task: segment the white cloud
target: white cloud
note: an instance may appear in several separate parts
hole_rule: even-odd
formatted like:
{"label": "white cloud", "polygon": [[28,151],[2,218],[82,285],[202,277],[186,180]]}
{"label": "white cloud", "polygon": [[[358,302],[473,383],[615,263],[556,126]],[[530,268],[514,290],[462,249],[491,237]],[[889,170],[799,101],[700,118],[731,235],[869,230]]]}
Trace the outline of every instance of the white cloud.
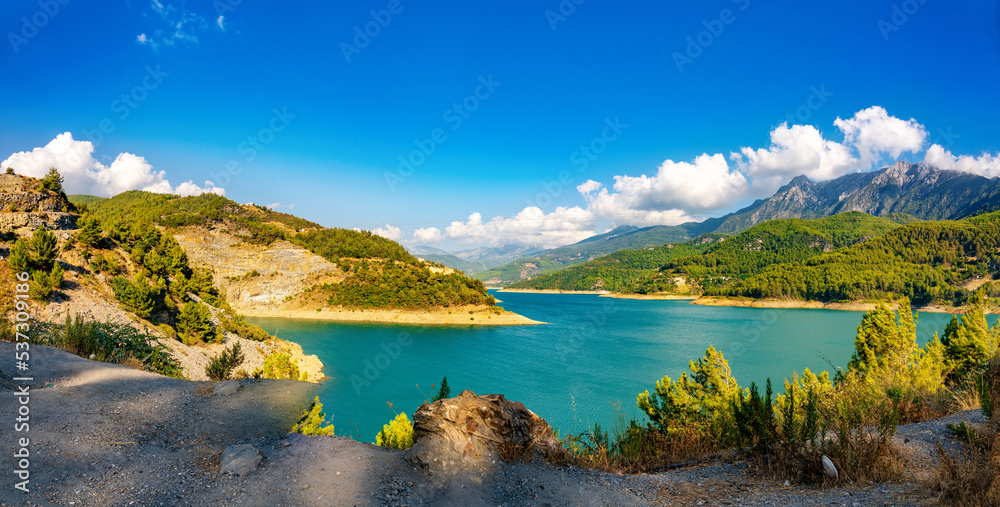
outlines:
{"label": "white cloud", "polygon": [[421,244],[441,242],[444,238],[441,230],[435,227],[430,227],[428,228],[419,228],[414,231],[413,236],[413,241]]}
{"label": "white cloud", "polygon": [[589,194],[603,187],[602,183],[592,180],[588,180],[582,184],[578,185],[576,188],[579,193],[585,195]]}
{"label": "white cloud", "polygon": [[914,119],[904,120],[889,115],[883,107],[873,106],[856,113],[852,118],[845,120],[838,117],[833,123],[844,133],[844,144],[855,148],[858,152],[862,170],[870,168],[872,164],[880,162],[885,153],[895,160],[904,152],[916,152],[922,149],[927,135],[927,130]]}
{"label": "white cloud", "polygon": [[224,22],[224,16],[221,15],[217,18],[216,23],[220,30],[224,32],[226,31],[226,28]]}
{"label": "white cloud", "polygon": [[857,160],[852,156],[849,148],[839,143],[824,139],[821,133],[814,126],[794,125],[790,127],[783,123],[770,133],[771,146],[767,148],[758,148],[742,147],[740,153],[732,153],[730,158],[736,161],[737,168],[753,181],[748,196],[757,197],[768,196],[791,179],[799,175],[804,175],[814,180],[824,180],[838,177],[854,170]]}
{"label": "white cloud", "polygon": [[135,189],[161,193],[173,193],[183,195],[192,195],[209,192],[225,196],[224,188],[216,187],[210,180],[205,182],[206,187],[201,187],[190,181],[181,184],[174,190],[162,170],[154,171],[151,165],[142,157],[128,153],[120,153],[110,165],[104,165],[93,157],[94,147],[91,142],[74,140],[70,132],[59,135],[45,146],[29,151],[14,153],[0,164],[0,170],[12,166],[18,174],[41,178],[54,166],[65,179],[64,187],[68,193],[81,193],[102,196],[111,196],[124,191]]}
{"label": "white cloud", "polygon": [[548,248],[577,242],[598,233],[594,230],[595,216],[590,211],[577,207],[559,207],[554,212],[547,214],[535,206],[525,208],[513,218],[496,217],[487,222],[483,221],[481,214],[477,212],[470,215],[467,221],[453,221],[446,229],[447,237],[461,242],[487,244],[498,246],[510,244],[535,245],[544,248]]}
{"label": "white cloud", "polygon": [[994,155],[984,153],[978,157],[967,155],[956,156],[938,144],[933,144],[927,151],[923,161],[938,168],[976,174],[990,178],[1000,176],[1000,153]]}
{"label": "white cloud", "polygon": [[401,230],[399,227],[395,227],[387,224],[385,227],[378,227],[372,230],[372,233],[386,238],[394,241],[398,241],[402,236]]}
{"label": "white cloud", "polygon": [[[197,33],[206,30],[208,25],[204,19],[193,12],[186,9],[184,0],[166,4],[158,0],[152,0],[150,6],[151,10],[156,13],[163,28],[153,31],[151,36],[141,33],[136,39],[141,44],[151,46],[155,52],[162,45],[172,46],[179,42],[186,44],[197,44],[199,41]],[[223,19],[221,15],[217,22],[224,32]]]}

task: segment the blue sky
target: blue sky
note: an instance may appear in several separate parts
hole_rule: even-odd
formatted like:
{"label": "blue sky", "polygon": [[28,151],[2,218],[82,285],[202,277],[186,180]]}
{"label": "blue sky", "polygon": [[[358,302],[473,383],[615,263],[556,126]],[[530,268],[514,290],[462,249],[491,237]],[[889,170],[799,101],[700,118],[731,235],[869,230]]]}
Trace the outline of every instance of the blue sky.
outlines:
{"label": "blue sky", "polygon": [[993,176],[1000,175],[996,118],[1000,117],[1000,18],[997,1],[849,1],[833,3],[714,0],[692,4],[600,1],[356,2],[346,5],[321,2],[285,3],[221,0],[216,2],[43,0],[0,3],[6,44],[0,49],[0,160],[28,174],[58,164],[72,191],[108,194],[131,188],[186,193],[212,188],[237,201],[270,204],[328,226],[371,228],[410,244],[426,243],[449,249],[504,243],[563,244],[620,224],[669,224],[719,215],[764,196],[798,173],[821,179],[876,167],[900,158]]}

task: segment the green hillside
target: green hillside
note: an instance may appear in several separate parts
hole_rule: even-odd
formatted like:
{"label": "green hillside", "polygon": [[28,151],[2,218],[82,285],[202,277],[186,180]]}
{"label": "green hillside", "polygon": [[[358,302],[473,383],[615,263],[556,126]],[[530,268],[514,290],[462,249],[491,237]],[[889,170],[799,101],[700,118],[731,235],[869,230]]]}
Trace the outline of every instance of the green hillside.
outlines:
{"label": "green hillside", "polygon": [[460,273],[436,273],[397,243],[369,232],[335,228],[325,228],[307,220],[259,206],[241,205],[223,197],[213,194],[183,197],[139,191],[129,191],[104,200],[90,200],[89,210],[111,240],[121,243],[120,238],[134,238],[147,234],[152,225],[164,226],[168,230],[186,226],[219,226],[248,243],[266,245],[282,239],[298,244],[338,265],[346,274],[340,283],[317,286],[331,305],[366,308],[418,308],[459,305],[493,305],[494,301],[480,281],[471,279]]}
{"label": "green hillside", "polygon": [[[1000,272],[1000,212],[957,221],[917,222],[891,231],[882,236],[844,249],[803,260],[775,264],[731,284],[708,288],[705,295],[812,300],[827,302],[869,300],[893,296],[906,296],[918,304],[936,302],[962,304],[970,293],[970,287],[992,281]],[[987,284],[989,294],[996,294],[995,283]]]}
{"label": "green hillside", "polygon": [[[774,220],[757,225],[737,235],[710,243],[704,243],[704,237],[669,248],[665,246],[648,250],[622,251],[586,264],[512,285],[516,288],[587,290],[597,287],[612,291],[647,293],[677,291],[676,280],[680,278],[698,287],[717,287],[749,276],[772,264],[791,261],[801,261],[823,253],[874,238],[913,220],[911,216],[899,214],[884,219],[858,212],[849,212],[815,220],[793,219]],[[707,237],[724,238],[720,234]]]}
{"label": "green hillside", "polygon": [[582,264],[617,251],[629,249],[639,249],[686,241],[691,237],[685,228],[670,226],[656,226],[641,228],[630,226],[622,226],[606,233],[596,235],[574,244],[544,251],[533,256],[522,258],[507,264],[475,274],[475,278],[485,281],[492,285],[505,285],[539,275]]}

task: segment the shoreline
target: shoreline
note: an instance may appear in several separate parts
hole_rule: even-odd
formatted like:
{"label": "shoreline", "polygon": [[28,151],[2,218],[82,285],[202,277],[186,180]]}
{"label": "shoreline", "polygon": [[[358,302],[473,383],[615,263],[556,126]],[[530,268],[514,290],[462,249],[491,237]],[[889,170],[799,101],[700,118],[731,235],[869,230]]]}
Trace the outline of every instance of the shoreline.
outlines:
{"label": "shoreline", "polygon": [[[814,309],[840,311],[856,311],[867,312],[875,309],[879,302],[873,302],[824,303],[819,301],[758,299],[740,299],[704,297],[693,300],[690,304],[705,306],[717,306],[755,308],[788,309]],[[933,304],[911,309],[916,312],[937,313],[960,314],[964,311],[962,307],[945,307],[940,305]],[[894,310],[898,309],[898,304],[894,302],[889,306]]]}
{"label": "shoreline", "polygon": [[574,294],[597,295],[601,295],[612,294],[607,291],[596,291],[592,290],[588,291],[580,290],[570,290],[548,289],[513,289],[501,288],[497,292],[521,293],[542,294]]}
{"label": "shoreline", "polygon": [[688,295],[658,294],[634,294],[612,293],[601,294],[601,297],[605,297],[619,299],[650,300],[697,300],[700,296]]}
{"label": "shoreline", "polygon": [[279,318],[344,322],[434,325],[491,326],[536,325],[546,324],[509,311],[498,314],[490,310],[480,307],[473,309],[464,307],[451,310],[436,310],[419,312],[395,309],[390,310],[374,309],[332,309],[324,308],[319,311],[307,309],[274,309],[242,310],[241,313],[247,317],[270,318]]}

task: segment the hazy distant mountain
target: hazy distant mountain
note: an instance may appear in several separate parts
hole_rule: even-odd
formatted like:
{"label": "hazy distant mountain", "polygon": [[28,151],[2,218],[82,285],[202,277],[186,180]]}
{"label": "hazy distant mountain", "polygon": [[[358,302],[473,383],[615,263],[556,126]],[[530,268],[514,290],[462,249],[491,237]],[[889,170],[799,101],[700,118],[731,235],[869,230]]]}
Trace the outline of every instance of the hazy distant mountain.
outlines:
{"label": "hazy distant mountain", "polygon": [[443,264],[448,267],[460,270],[470,275],[507,263],[512,260],[527,255],[532,255],[539,250],[537,246],[507,245],[500,247],[485,247],[455,252],[451,252],[425,245],[419,245],[407,248],[410,253],[426,260]]}
{"label": "hazy distant mountain", "polygon": [[801,175],[781,188],[770,198],[757,201],[748,207],[726,216],[699,224],[684,224],[689,230],[709,224],[719,233],[735,234],[763,221],[779,218],[818,218],[850,211],[859,211],[880,217],[898,212],[929,220],[958,219],[1000,209],[1000,179],[941,169],[922,163],[900,162],[873,172],[849,174],[833,180],[814,182]]}
{"label": "hazy distant mountain", "polygon": [[681,242],[690,239],[688,231],[680,227],[668,226],[656,226],[641,228],[633,226],[620,226],[608,232],[590,237],[574,244],[543,251],[530,256],[523,257],[511,263],[478,273],[474,277],[485,281],[492,285],[503,285],[567,267],[577,265],[620,250],[653,247],[672,242]]}

